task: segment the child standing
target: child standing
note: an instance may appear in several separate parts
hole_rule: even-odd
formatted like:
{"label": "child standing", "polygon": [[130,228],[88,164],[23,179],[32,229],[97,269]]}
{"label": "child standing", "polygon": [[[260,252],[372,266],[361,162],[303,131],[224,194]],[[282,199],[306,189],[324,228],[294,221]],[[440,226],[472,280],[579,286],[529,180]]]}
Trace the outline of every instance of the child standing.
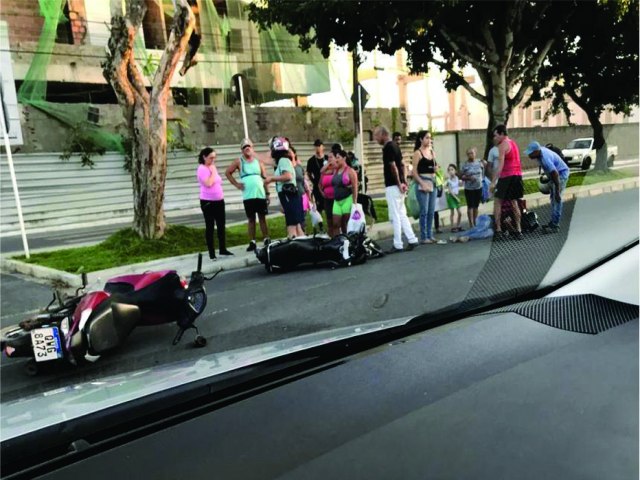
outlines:
{"label": "child standing", "polygon": [[[450,222],[452,226],[451,232],[458,232],[462,230],[460,227],[461,220],[460,201],[458,196],[459,194],[460,181],[457,175],[457,168],[454,164],[450,164],[447,169],[448,177],[446,181],[446,195],[447,205],[450,211]],[[454,213],[457,212],[457,221],[454,228]]]}

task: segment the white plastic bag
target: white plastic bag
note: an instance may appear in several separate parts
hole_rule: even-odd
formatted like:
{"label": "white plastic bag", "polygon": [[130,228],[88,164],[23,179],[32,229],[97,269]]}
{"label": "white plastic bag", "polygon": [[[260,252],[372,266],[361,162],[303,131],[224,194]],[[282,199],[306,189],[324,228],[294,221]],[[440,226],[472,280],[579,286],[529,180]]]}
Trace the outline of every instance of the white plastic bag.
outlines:
{"label": "white plastic bag", "polygon": [[347,226],[347,233],[358,232],[366,232],[366,221],[364,213],[361,204],[352,204],[351,214]]}
{"label": "white plastic bag", "polygon": [[313,227],[316,227],[323,223],[323,219],[321,214],[316,209],[315,205],[312,205],[310,209],[310,214]]}

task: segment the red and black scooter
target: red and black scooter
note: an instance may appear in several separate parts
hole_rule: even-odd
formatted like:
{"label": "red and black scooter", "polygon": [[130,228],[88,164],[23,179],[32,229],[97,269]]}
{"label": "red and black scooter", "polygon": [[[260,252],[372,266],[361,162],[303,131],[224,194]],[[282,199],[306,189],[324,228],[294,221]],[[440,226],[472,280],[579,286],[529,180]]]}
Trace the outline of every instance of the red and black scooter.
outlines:
{"label": "red and black scooter", "polygon": [[85,293],[87,275],[83,275],[83,286],[77,290],[74,296],[64,298],[56,291],[50,304],[39,315],[2,330],[0,338],[2,352],[9,358],[30,357],[31,361],[26,364],[26,374],[36,375],[42,363],[65,360],[75,365],[97,361],[102,354],[122,345],[133,329],[138,326],[150,326],[175,322],[179,329],[173,340],[173,346],[178,343],[186,330],[196,329],[195,346],[202,347],[206,345],[206,339],[200,335],[194,321],[205,310],[207,299],[204,281],[213,279],[220,271],[208,279],[201,273],[202,257],[200,253],[197,270],[193,272],[188,283],[173,270],[167,270],[120,276],[109,279],[103,289]]}

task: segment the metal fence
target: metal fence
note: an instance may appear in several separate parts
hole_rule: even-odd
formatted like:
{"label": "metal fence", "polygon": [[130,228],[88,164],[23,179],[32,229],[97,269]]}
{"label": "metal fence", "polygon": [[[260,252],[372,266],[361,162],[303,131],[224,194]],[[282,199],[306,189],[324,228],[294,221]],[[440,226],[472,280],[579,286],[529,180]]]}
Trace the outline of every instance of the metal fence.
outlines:
{"label": "metal fence", "polygon": [[[78,158],[73,157],[68,161],[61,161],[58,153],[34,154],[15,154],[13,158],[26,228],[33,232],[54,229],[72,228],[84,225],[98,225],[132,220],[133,214],[133,196],[130,174],[123,169],[124,158],[121,154],[110,152],[102,156],[96,156],[94,168],[82,167]],[[165,196],[165,210],[168,220],[173,216],[199,212],[199,190],[195,175],[197,165],[196,152],[169,152]],[[18,216],[9,175],[6,155],[1,155],[0,163],[0,236],[19,234]],[[369,180],[369,193],[378,193],[384,190],[380,146],[372,142],[365,144],[365,166]],[[221,174],[239,154],[238,145],[215,146],[218,155],[216,164]],[[242,208],[241,192],[224,180],[223,185],[226,203],[229,210]],[[307,160],[313,153],[312,145],[296,145],[299,156],[306,167]]]}

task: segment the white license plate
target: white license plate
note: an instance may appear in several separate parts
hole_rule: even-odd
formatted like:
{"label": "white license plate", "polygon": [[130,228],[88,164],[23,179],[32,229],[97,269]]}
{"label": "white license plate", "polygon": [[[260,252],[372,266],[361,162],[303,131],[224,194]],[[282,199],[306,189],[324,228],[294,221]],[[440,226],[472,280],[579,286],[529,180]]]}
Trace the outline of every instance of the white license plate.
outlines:
{"label": "white license plate", "polygon": [[41,362],[45,361],[56,360],[63,357],[61,341],[58,329],[57,327],[53,327],[49,328],[39,328],[31,331],[32,347],[34,354],[35,362]]}

